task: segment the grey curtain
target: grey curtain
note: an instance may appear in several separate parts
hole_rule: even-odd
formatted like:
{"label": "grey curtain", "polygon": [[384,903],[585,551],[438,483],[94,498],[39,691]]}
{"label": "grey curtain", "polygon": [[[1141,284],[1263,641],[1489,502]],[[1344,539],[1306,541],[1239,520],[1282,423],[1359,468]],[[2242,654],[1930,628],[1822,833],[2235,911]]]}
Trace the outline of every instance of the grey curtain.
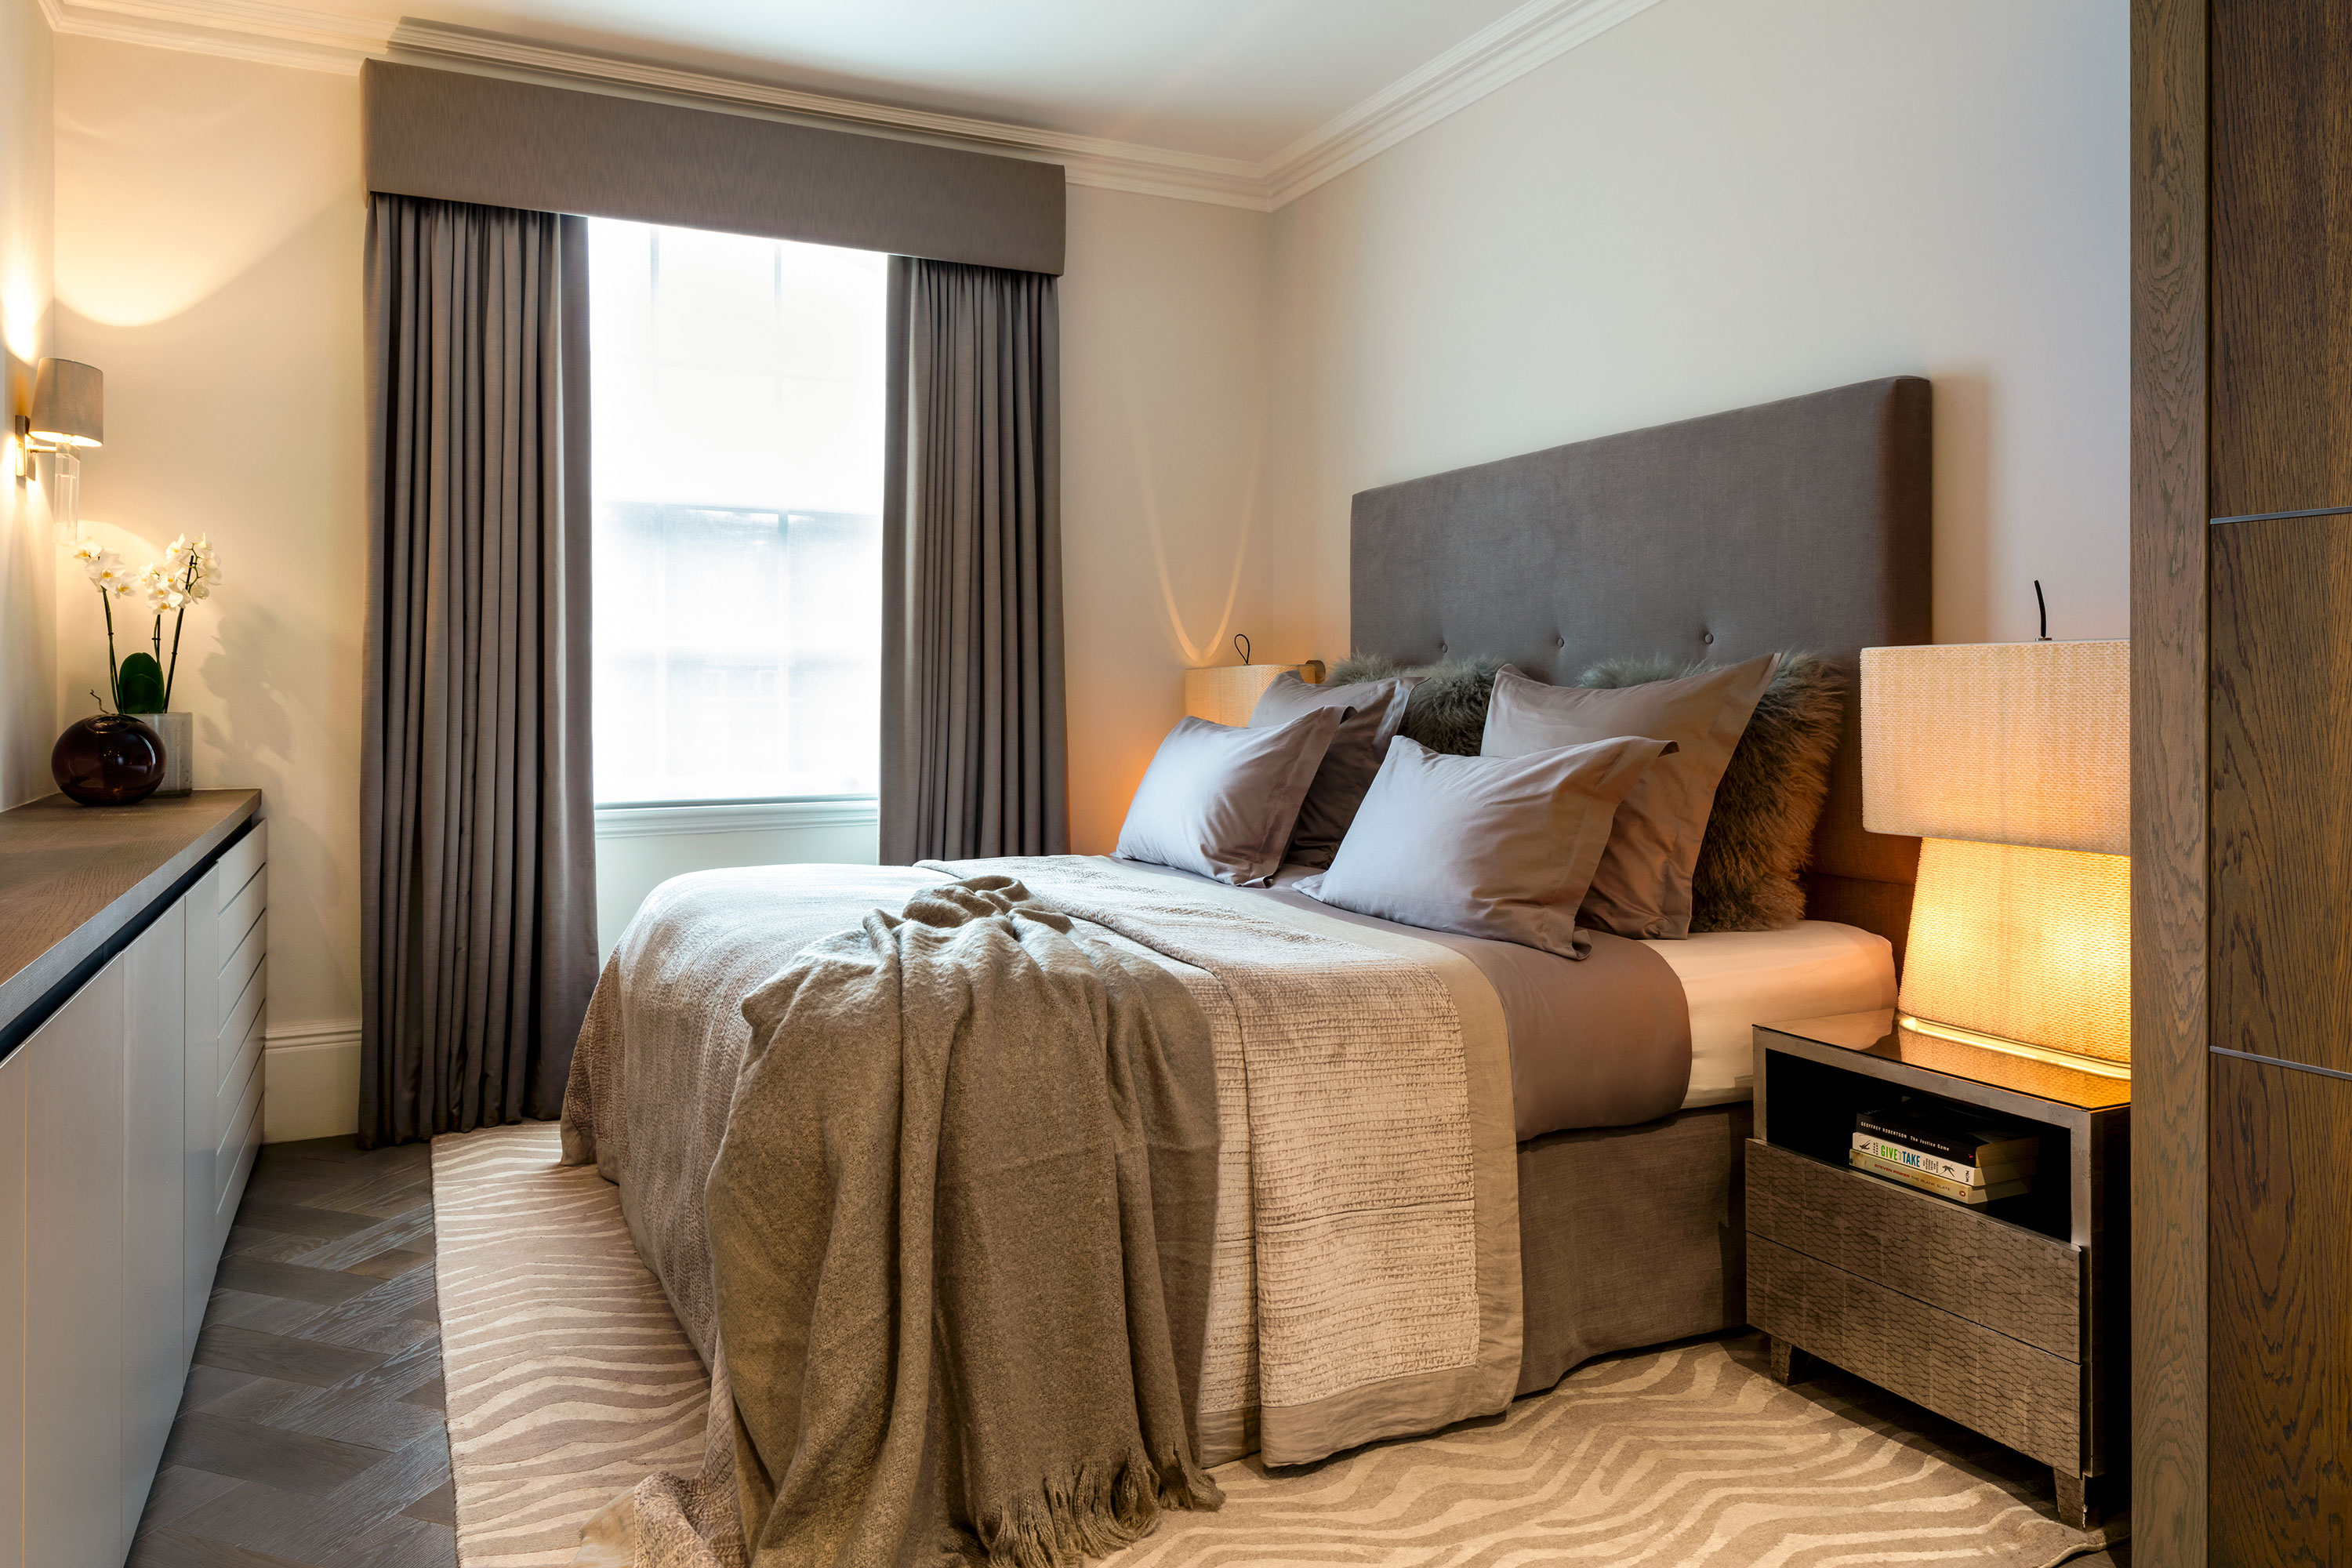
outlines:
{"label": "grey curtain", "polygon": [[586,258],[583,219],[379,194],[372,199],[367,257],[371,510],[362,813],[363,1037],[359,1132],[363,1146],[560,1113],[570,1058],[596,970],[589,717]]}
{"label": "grey curtain", "polygon": [[1066,853],[1067,841],[1059,495],[1058,337],[1055,279],[1038,274],[894,256],[889,268],[889,396],[884,529],[883,715],[879,821],[882,861]]}

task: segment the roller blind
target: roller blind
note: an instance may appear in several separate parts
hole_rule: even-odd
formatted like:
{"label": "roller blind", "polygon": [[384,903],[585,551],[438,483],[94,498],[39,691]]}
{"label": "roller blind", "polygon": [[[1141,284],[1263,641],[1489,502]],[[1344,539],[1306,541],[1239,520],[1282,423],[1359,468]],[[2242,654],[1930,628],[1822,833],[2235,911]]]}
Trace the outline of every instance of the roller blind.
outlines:
{"label": "roller blind", "polygon": [[362,67],[366,175],[371,191],[727,231],[1056,275],[1064,269],[1065,176],[1060,165],[450,70],[371,59]]}

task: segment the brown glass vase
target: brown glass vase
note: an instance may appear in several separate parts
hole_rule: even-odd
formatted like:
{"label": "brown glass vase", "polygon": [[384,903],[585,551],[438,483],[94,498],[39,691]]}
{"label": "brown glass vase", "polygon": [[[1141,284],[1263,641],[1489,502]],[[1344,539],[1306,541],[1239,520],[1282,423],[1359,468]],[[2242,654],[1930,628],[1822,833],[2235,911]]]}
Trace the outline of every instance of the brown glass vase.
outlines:
{"label": "brown glass vase", "polygon": [[61,734],[51,755],[52,775],[59,789],[70,798],[85,805],[116,805],[135,803],[153,793],[165,776],[165,750],[157,733],[140,720],[122,714],[98,714],[77,721]]}

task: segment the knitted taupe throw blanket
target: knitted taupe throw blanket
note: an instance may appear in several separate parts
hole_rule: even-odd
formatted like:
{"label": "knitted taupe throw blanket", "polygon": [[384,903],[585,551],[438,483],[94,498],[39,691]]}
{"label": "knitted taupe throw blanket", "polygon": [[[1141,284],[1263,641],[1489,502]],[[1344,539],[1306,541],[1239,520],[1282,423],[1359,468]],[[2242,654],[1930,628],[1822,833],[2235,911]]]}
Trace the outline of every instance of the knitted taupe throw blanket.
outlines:
{"label": "knitted taupe throw blanket", "polygon": [[983,876],[940,887],[805,950],[742,1005],[753,1031],[707,1194],[719,1329],[710,1461],[698,1482],[656,1477],[598,1516],[583,1556],[661,1564],[897,1565],[983,1553],[993,1563],[1047,1568],[1112,1550],[1150,1530],[1161,1507],[1216,1507],[1188,1425],[1200,1374],[1216,1182],[1216,1089],[1208,1021],[1180,981],[1119,938],[1053,911],[1008,877]]}

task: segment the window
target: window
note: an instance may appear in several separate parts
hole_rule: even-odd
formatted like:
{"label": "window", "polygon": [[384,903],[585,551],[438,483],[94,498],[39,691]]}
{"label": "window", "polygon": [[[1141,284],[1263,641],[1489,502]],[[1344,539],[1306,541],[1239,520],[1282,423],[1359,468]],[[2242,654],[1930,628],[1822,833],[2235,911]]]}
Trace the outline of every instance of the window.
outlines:
{"label": "window", "polygon": [[887,258],[881,254],[609,220],[590,222],[595,795],[605,805],[873,795],[877,781]]}

